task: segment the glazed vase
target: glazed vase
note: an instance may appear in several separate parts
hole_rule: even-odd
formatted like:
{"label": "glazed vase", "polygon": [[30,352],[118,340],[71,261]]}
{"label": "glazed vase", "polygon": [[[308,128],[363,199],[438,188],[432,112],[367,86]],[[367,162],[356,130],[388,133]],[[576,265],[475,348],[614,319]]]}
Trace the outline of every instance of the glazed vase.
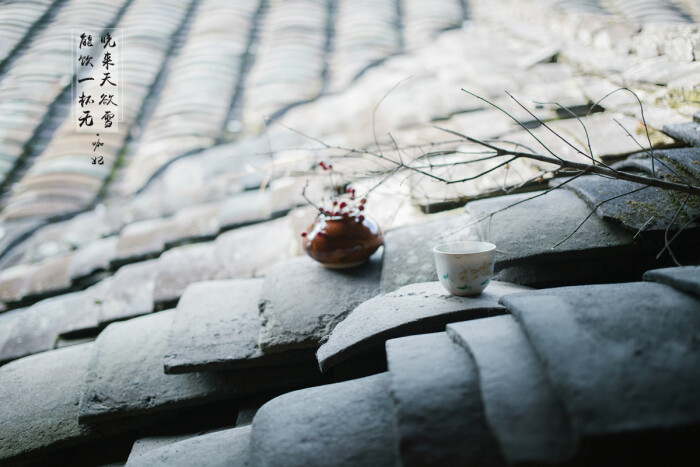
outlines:
{"label": "glazed vase", "polygon": [[307,230],[302,242],[303,248],[309,256],[323,265],[330,268],[348,268],[357,266],[365,262],[383,244],[383,235],[376,221],[370,217],[361,215],[357,216],[328,216],[324,214],[320,214],[314,223]]}

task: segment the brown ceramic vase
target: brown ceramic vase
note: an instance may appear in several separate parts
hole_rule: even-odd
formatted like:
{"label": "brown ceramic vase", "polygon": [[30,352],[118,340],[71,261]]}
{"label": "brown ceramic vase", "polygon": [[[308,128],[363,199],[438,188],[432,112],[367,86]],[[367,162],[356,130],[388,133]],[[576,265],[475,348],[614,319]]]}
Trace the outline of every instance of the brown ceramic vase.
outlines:
{"label": "brown ceramic vase", "polygon": [[307,230],[306,235],[302,241],[303,248],[311,258],[330,268],[347,268],[357,266],[365,262],[383,243],[383,235],[376,221],[366,216],[326,216],[321,214]]}

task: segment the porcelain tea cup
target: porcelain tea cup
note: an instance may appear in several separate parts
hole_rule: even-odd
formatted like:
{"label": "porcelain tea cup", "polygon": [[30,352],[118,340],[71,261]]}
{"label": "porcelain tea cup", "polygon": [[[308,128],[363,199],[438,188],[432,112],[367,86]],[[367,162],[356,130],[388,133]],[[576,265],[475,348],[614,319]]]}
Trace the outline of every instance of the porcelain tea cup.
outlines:
{"label": "porcelain tea cup", "polygon": [[473,241],[464,241],[437,245],[433,249],[439,281],[450,294],[460,296],[471,296],[480,294],[489,283],[493,274],[495,253],[496,247],[493,243]]}

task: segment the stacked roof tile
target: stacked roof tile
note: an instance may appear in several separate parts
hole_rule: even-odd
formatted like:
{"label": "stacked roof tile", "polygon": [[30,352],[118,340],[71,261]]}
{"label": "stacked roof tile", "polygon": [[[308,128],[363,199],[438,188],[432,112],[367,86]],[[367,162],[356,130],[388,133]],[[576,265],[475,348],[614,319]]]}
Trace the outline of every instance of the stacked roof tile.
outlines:
{"label": "stacked roof tile", "polygon": [[[69,1],[0,4],[0,135],[0,401],[0,460],[1,464],[46,463],[78,465],[558,465],[607,463],[612,458],[647,464],[691,463],[700,423],[699,268],[699,263],[700,207],[694,187],[700,186],[697,90],[700,35],[698,9],[686,1],[411,1],[306,0],[249,2],[138,0],[109,3]],[[90,165],[90,135],[75,134],[70,105],[69,29],[124,27],[125,107],[119,133],[103,137],[106,165]],[[365,265],[347,270],[326,269],[304,255],[297,238],[318,212],[307,203],[327,195],[329,180],[316,166],[325,157],[370,196],[366,209],[384,229],[384,245]],[[437,282],[431,248],[439,242],[480,239],[497,244],[494,282],[477,298],[450,297]],[[435,126],[467,135],[691,188],[675,191],[590,174],[554,173],[546,162],[497,158],[461,164],[483,149]],[[395,159],[424,160],[425,178],[405,171],[379,185]],[[460,87],[490,100],[520,121],[465,93]],[[445,186],[434,178],[470,179]],[[530,107],[523,111],[504,91]]]}

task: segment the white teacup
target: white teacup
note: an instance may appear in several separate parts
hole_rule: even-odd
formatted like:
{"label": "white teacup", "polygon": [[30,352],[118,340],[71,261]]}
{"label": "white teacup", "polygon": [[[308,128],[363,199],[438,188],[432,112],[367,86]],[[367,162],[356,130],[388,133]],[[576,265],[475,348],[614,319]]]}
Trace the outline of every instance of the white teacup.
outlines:
{"label": "white teacup", "polygon": [[464,296],[479,295],[489,283],[493,274],[495,253],[496,247],[493,243],[473,241],[458,242],[441,244],[433,248],[439,281],[448,292],[453,295]]}

